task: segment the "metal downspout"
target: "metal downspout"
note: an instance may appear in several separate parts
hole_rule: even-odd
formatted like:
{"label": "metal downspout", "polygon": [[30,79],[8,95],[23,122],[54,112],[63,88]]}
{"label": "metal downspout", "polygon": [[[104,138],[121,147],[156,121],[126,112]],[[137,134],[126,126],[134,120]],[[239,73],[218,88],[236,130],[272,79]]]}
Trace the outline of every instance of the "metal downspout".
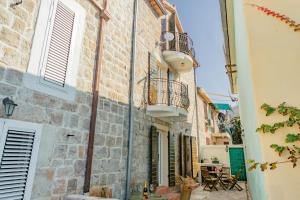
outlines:
{"label": "metal downspout", "polygon": [[[200,160],[200,138],[199,123],[198,106],[197,96],[198,94],[198,89],[196,83],[196,70],[194,67],[194,77],[195,93],[195,100],[196,116],[196,124],[197,136],[198,152],[198,163]],[[201,174],[201,170],[199,170],[198,175],[198,180],[201,185],[202,183]]]}
{"label": "metal downspout", "polygon": [[130,196],[130,192],[131,174],[132,159],[133,133],[134,125],[133,127],[134,117],[134,101],[133,97],[134,91],[134,84],[135,82],[134,77],[135,73],[136,57],[136,46],[137,30],[136,32],[137,26],[138,5],[138,0],[134,0],[133,16],[132,33],[132,38],[131,43],[132,47],[131,50],[130,71],[129,92],[129,119],[128,140],[128,151],[127,164],[126,183],[126,187],[125,196],[126,200],[128,200]]}
{"label": "metal downspout", "polygon": [[98,36],[96,54],[96,63],[94,71],[92,94],[93,94],[92,101],[91,115],[90,122],[90,126],[88,144],[87,152],[86,167],[84,181],[84,186],[83,190],[85,194],[86,193],[89,192],[90,186],[92,167],[93,154],[94,146],[94,142],[96,122],[99,91],[100,69],[102,64],[103,56],[103,41],[105,25],[107,21],[108,21],[110,17],[106,9],[107,9],[107,0],[104,1],[104,8],[100,7],[94,0],[89,0],[97,9],[100,14]]}

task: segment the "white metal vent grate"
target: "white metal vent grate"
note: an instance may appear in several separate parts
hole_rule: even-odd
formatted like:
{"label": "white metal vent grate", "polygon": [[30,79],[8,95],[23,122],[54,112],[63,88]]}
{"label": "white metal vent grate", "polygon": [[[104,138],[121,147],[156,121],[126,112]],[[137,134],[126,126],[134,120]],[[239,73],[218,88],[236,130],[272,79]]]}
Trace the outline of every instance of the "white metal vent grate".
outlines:
{"label": "white metal vent grate", "polygon": [[27,179],[33,147],[35,135],[35,132],[31,132],[12,130],[8,130],[7,135],[5,142],[2,156],[0,166],[0,200],[23,200],[24,196]]}
{"label": "white metal vent grate", "polygon": [[44,80],[58,85],[64,88],[65,82],[69,57],[74,21],[75,13],[69,9],[62,3],[59,1],[57,5],[57,9],[55,15],[53,29],[51,34],[51,38],[49,48],[45,72],[44,76]]}

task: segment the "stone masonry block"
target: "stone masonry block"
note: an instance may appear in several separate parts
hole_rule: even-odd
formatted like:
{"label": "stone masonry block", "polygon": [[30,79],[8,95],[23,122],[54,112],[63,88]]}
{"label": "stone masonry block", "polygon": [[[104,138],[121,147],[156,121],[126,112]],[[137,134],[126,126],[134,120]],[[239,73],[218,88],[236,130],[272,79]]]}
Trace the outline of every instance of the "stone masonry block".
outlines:
{"label": "stone masonry block", "polygon": [[76,162],[75,160],[74,168],[75,172],[75,176],[83,176],[85,171],[85,161],[83,160],[77,160]]}
{"label": "stone masonry block", "polygon": [[95,146],[104,146],[105,142],[105,135],[101,134],[95,134],[95,138],[94,143]]}
{"label": "stone masonry block", "polygon": [[14,85],[19,85],[17,86],[21,85],[23,76],[23,72],[22,72],[15,70],[11,69],[7,69],[5,74],[5,78],[6,82],[7,82]]}
{"label": "stone masonry block", "polygon": [[16,87],[6,84],[2,83],[0,83],[0,94],[4,96],[14,96],[16,93]]}
{"label": "stone masonry block", "polygon": [[66,158],[67,150],[67,145],[56,145],[54,149],[54,153],[53,157],[59,159],[64,159]]}
{"label": "stone masonry block", "polygon": [[[2,49],[3,53],[3,58],[2,56],[1,61],[8,65],[14,66],[14,67],[19,65],[20,63],[20,57],[21,59],[19,52],[17,52],[17,50],[13,48],[9,47],[5,47]],[[0,37],[1,39],[1,35]]]}
{"label": "stone masonry block", "polygon": [[15,47],[18,47],[20,40],[20,35],[17,33],[11,30],[6,27],[2,27],[2,29],[0,31],[0,35],[1,41],[5,43],[7,45]]}
{"label": "stone masonry block", "polygon": [[77,179],[71,179],[69,180],[68,181],[67,188],[67,192],[75,192],[77,188]]}

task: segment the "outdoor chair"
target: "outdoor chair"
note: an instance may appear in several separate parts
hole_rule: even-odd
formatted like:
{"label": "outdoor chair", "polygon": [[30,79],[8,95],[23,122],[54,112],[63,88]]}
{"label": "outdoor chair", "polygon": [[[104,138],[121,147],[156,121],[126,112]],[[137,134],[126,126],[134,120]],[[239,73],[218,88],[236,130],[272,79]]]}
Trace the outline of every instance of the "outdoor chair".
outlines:
{"label": "outdoor chair", "polygon": [[228,189],[228,185],[229,185],[231,179],[230,172],[230,168],[228,167],[223,167],[221,171],[221,175],[219,177],[219,181],[221,186],[224,190]]}
{"label": "outdoor chair", "polygon": [[236,175],[237,176],[231,176],[231,178],[230,178],[228,186],[229,186],[229,190],[233,190],[235,187],[238,191],[242,191],[243,189],[238,183],[239,177],[240,179],[241,173],[243,171],[239,170]]}
{"label": "outdoor chair", "polygon": [[203,191],[204,189],[205,191],[208,187],[210,189],[207,191],[212,191],[214,188],[217,192],[218,190],[216,186],[218,182],[218,179],[210,175],[208,171],[204,170],[203,169],[202,174],[204,185]]}

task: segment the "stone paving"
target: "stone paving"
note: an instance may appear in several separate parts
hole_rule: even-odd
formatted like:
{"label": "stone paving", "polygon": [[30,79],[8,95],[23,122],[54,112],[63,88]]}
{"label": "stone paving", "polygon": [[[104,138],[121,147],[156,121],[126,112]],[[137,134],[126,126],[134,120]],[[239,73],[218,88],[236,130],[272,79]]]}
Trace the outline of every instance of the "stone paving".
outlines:
{"label": "stone paving", "polygon": [[191,200],[247,200],[247,195],[244,183],[240,183],[238,184],[244,188],[245,189],[241,191],[235,190],[229,190],[225,191],[222,189],[218,187],[218,191],[213,190],[212,192],[207,191],[203,191],[203,187],[199,187],[199,188],[192,192]]}

